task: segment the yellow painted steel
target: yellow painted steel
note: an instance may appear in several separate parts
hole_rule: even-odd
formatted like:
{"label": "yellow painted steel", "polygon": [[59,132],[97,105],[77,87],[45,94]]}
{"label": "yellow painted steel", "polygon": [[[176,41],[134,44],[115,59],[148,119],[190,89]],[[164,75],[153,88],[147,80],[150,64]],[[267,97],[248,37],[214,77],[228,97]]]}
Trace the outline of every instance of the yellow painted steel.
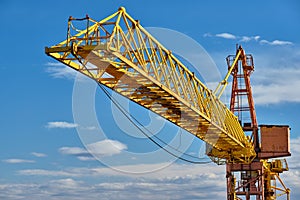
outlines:
{"label": "yellow painted steel", "polygon": [[238,61],[240,56],[243,52],[242,53],[243,49],[239,48],[237,51],[235,58],[233,62],[228,70],[228,71],[225,77],[218,85],[214,92],[214,95],[216,95],[218,99],[219,98],[221,97],[225,89],[228,84],[228,79],[234,68]]}
{"label": "yellow painted steel", "polygon": [[279,160],[280,159],[276,159],[272,161],[262,160],[261,162],[263,163],[264,169],[265,192],[265,199],[268,200],[272,200],[276,199],[281,196],[285,195],[287,200],[290,200],[290,189],[286,187],[279,175],[280,174],[284,172],[289,170],[288,165],[285,159]]}
{"label": "yellow painted steel", "polygon": [[166,119],[188,131],[209,144],[212,148],[208,155],[218,158],[226,159],[230,162],[236,162],[249,163],[256,155],[252,144],[244,133],[239,123],[237,118],[214,94],[167,49],[162,45],[142,27],[138,21],[133,19],[126,13],[125,8],[121,7],[117,12],[106,18],[98,22],[88,17],[84,19],[87,23],[84,30],[76,30],[72,23],[73,17],[69,21],[67,39],[57,45],[45,49],[46,54],[91,78],[144,107],[151,110]]}

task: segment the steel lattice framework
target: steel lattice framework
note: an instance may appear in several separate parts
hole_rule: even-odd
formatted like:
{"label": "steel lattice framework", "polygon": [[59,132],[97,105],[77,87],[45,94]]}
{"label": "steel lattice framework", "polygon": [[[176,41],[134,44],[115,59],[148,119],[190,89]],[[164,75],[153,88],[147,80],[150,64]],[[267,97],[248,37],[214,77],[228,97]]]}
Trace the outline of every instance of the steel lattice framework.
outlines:
{"label": "steel lattice framework", "polygon": [[[183,128],[209,144],[213,147],[209,154],[211,156],[228,160],[230,162],[237,162],[248,163],[252,161],[256,154],[254,150],[252,142],[246,136],[236,116],[191,72],[167,49],[162,45],[141,26],[139,21],[135,20],[127,14],[124,8],[120,8],[117,12],[99,22],[87,17],[83,19],[75,19],[70,16],[68,28],[67,39],[57,45],[45,49],[46,53],[57,60],[91,78],[144,107],[154,112],[175,124]],[[83,30],[77,30],[74,26],[74,21],[86,21],[86,25]]]}

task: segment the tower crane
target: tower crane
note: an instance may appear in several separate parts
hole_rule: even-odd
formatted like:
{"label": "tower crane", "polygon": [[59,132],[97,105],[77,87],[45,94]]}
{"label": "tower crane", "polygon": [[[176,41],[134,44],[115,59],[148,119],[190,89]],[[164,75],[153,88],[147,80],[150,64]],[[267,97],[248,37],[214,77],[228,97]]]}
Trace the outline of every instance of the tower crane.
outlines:
{"label": "tower crane", "polygon": [[[290,190],[286,187],[278,174],[288,170],[287,162],[283,159],[269,160],[273,158],[290,156],[289,147],[289,126],[257,125],[256,117],[250,82],[250,75],[254,69],[252,56],[245,53],[241,46],[236,48],[236,54],[227,57],[228,73],[213,92],[207,88],[171,51],[167,49],[149,33],[143,28],[138,20],[134,20],[122,6],[118,11],[98,22],[88,16],[80,19],[70,17],[68,21],[68,28],[66,40],[56,45],[45,48],[45,53],[60,62],[118,93],[145,108],[152,111],[207,143],[207,155],[218,164],[226,164],[227,194],[227,200],[233,200],[245,198],[248,200],[254,196],[258,200],[267,200],[276,199],[277,196],[284,195],[289,199]],[[229,109],[219,100],[227,85],[230,75],[233,76],[231,100]],[[86,24],[83,30],[78,30],[73,23],[76,20]],[[278,181],[281,187],[277,187]]]}

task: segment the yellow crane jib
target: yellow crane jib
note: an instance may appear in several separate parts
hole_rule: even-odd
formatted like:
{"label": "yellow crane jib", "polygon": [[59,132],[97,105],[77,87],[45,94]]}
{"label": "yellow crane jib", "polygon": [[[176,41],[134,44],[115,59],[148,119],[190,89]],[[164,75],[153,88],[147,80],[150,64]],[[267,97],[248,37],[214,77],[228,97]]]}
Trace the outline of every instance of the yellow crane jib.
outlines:
{"label": "yellow crane jib", "polygon": [[[98,22],[88,17],[80,19],[69,18],[67,36],[66,40],[54,46],[45,48],[46,54],[111,89],[138,104],[154,112],[194,135],[209,144],[212,148],[207,154],[217,158],[225,159],[230,162],[250,163],[256,156],[253,145],[245,135],[236,116],[191,72],[167,49],[162,45],[141,26],[139,21],[135,20],[127,14],[125,8],[121,7],[117,12]],[[78,20],[86,22],[84,29],[80,30],[74,26],[73,22]]]}

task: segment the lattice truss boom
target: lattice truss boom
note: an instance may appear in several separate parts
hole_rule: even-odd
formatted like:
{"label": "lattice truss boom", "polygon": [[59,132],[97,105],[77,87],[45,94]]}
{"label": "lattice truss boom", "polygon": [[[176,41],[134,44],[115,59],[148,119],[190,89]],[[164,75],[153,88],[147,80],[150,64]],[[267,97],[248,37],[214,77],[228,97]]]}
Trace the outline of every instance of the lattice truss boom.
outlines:
{"label": "lattice truss boom", "polygon": [[87,23],[85,29],[81,30],[74,29],[72,22],[76,19],[70,18],[67,39],[59,44],[46,49],[46,53],[50,56],[106,86],[129,99],[150,110],[188,131],[209,144],[214,147],[210,153],[213,157],[235,160],[241,162],[248,162],[255,157],[253,146],[244,133],[237,119],[221,101],[191,72],[168,50],[162,45],[141,26],[139,22],[130,17],[126,12],[124,8],[120,8],[117,12],[99,22],[95,21],[88,17],[84,19]]}

